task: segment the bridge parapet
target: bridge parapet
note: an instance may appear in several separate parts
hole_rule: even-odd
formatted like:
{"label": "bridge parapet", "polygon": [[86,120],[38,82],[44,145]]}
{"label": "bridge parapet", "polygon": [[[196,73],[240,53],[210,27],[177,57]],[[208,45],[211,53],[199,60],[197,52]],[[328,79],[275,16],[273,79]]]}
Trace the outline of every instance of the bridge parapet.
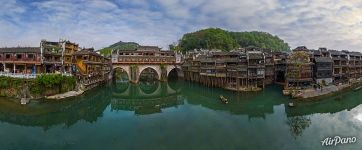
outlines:
{"label": "bridge parapet", "polygon": [[176,62],[176,60],[175,53],[174,53],[170,51],[164,52],[158,51],[160,52],[148,52],[130,51],[122,51],[112,55],[112,63],[117,64],[175,64]]}
{"label": "bridge parapet", "polygon": [[155,57],[157,58],[143,57],[121,57],[115,62],[112,63],[115,64],[176,64],[175,59],[169,58]]}

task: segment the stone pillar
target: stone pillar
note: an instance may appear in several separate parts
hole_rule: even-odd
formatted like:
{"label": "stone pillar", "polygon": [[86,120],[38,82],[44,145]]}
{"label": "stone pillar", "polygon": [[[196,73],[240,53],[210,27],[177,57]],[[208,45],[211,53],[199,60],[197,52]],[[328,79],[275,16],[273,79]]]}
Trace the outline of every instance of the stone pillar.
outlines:
{"label": "stone pillar", "polygon": [[134,67],[130,67],[129,69],[130,73],[129,81],[132,83],[136,83],[138,82],[137,79],[138,81],[137,73],[138,75],[137,70],[139,68]]}
{"label": "stone pillar", "polygon": [[16,73],[16,66],[14,62],[13,65],[13,73]]}
{"label": "stone pillar", "polygon": [[166,67],[162,68],[160,66],[160,81],[165,82],[167,81],[168,76],[167,75],[167,71]]}

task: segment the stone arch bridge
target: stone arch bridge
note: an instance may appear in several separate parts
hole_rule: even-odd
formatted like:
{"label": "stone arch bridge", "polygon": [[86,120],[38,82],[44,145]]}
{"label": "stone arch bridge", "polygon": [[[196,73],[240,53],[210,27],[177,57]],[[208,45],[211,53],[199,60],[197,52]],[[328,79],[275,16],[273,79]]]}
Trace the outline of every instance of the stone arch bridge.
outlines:
{"label": "stone arch bridge", "polygon": [[149,68],[150,69],[154,70],[157,74],[157,79],[161,81],[167,81],[167,79],[169,75],[172,70],[176,70],[179,77],[183,77],[183,73],[180,65],[161,65],[143,64],[142,65],[136,64],[130,64],[132,65],[124,64],[113,64],[113,71],[118,69],[122,69],[123,70],[127,73],[128,77],[129,80],[134,83],[137,83],[141,74],[144,70]]}
{"label": "stone arch bridge", "polygon": [[166,81],[169,75],[172,70],[176,70],[179,77],[183,77],[183,73],[181,69],[181,56],[176,54],[171,51],[162,51],[156,50],[152,51],[146,50],[139,50],[135,51],[116,51],[112,52],[112,67],[113,72],[118,69],[122,69],[127,73],[129,81],[135,83],[139,83],[139,78],[141,74],[145,69],[149,68],[153,70],[157,73],[157,79],[161,81]]}

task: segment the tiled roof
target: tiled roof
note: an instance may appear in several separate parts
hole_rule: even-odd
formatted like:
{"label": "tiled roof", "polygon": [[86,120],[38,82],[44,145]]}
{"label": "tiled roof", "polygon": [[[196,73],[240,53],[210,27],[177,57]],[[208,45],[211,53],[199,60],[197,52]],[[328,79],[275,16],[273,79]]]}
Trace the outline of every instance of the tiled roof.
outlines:
{"label": "tiled roof", "polygon": [[139,46],[138,48],[137,46],[137,51],[159,51],[162,49],[157,46]]}
{"label": "tiled roof", "polygon": [[314,55],[321,55],[321,52],[318,50],[310,50],[313,54]]}
{"label": "tiled roof", "polygon": [[8,48],[0,48],[0,53],[41,53],[40,48],[41,47],[12,47]]}
{"label": "tiled roof", "polygon": [[224,55],[228,56],[233,55],[240,55],[240,53],[238,52],[212,52],[212,55]]}
{"label": "tiled roof", "polygon": [[362,56],[362,54],[359,52],[350,52],[349,55],[358,56]]}
{"label": "tiled roof", "polygon": [[263,59],[264,58],[263,53],[262,53],[259,51],[251,51],[247,52],[248,59]]}
{"label": "tiled roof", "polygon": [[95,52],[90,49],[82,49],[82,50],[75,52],[74,55],[91,55],[103,57],[101,55]]}
{"label": "tiled roof", "polygon": [[329,53],[332,55],[341,55],[342,53],[342,52],[335,50],[329,50]]}
{"label": "tiled roof", "polygon": [[315,60],[315,62],[328,62],[332,63],[333,62],[331,58],[329,57],[316,57]]}
{"label": "tiled roof", "polygon": [[327,51],[327,48],[323,47],[321,47],[317,50],[322,51]]}
{"label": "tiled roof", "polygon": [[296,48],[295,47],[294,51],[308,51],[308,48],[305,46],[300,46]]}

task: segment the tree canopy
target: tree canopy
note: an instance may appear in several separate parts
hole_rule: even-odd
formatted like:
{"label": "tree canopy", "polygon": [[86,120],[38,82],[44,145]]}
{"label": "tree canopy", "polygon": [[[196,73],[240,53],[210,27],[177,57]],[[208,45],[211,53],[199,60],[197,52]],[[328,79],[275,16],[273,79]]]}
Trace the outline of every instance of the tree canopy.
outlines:
{"label": "tree canopy", "polygon": [[225,51],[229,51],[239,46],[238,45],[234,39],[225,31],[221,29],[217,28],[208,28],[210,29],[205,29],[191,33],[184,34],[179,44],[182,51],[186,51],[196,49],[220,49]]}
{"label": "tree canopy", "polygon": [[228,32],[239,45],[241,47],[255,46],[256,47],[270,49],[273,51],[290,51],[290,49],[289,45],[277,36],[274,36],[266,32],[263,32],[254,31],[250,32]]}
{"label": "tree canopy", "polygon": [[219,49],[225,51],[229,51],[241,47],[250,47],[250,46],[263,48],[270,49],[273,51],[289,51],[290,49],[289,45],[282,40],[278,36],[274,36],[268,33],[255,31],[251,32],[231,32],[218,28],[209,28],[193,32],[184,34],[180,40],[178,45],[173,45],[173,48],[178,47],[180,51],[184,52],[189,51],[195,49]]}

